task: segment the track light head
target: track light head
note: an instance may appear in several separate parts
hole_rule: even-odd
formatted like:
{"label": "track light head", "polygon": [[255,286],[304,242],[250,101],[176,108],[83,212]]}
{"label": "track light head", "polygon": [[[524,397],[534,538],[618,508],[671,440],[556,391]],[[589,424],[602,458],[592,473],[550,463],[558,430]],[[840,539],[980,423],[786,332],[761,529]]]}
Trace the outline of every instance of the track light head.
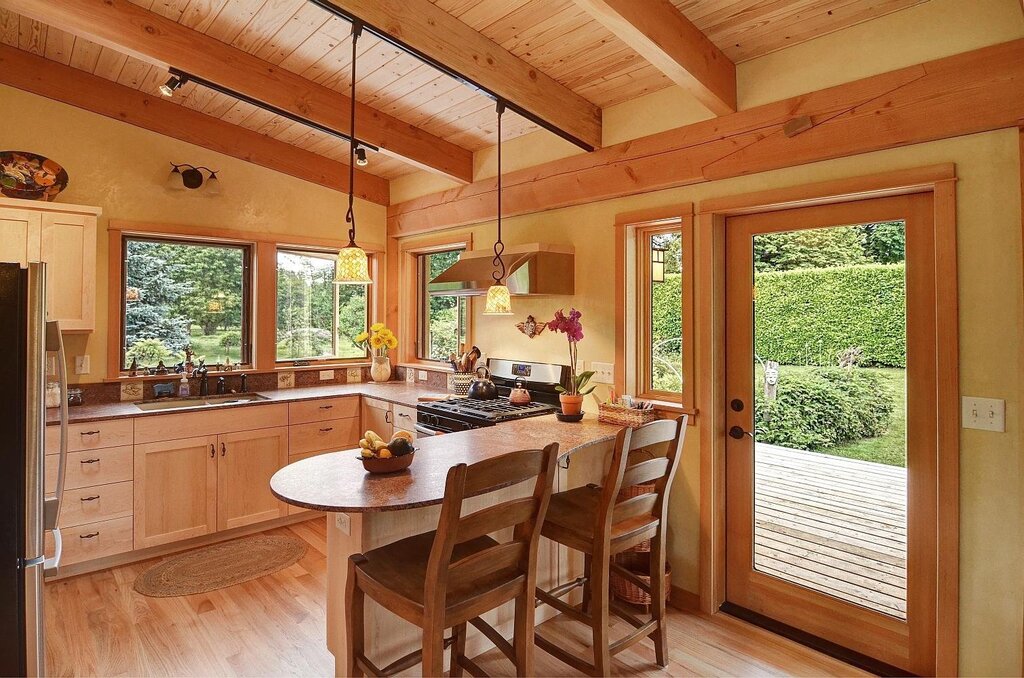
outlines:
{"label": "track light head", "polygon": [[162,95],[168,97],[173,96],[174,92],[187,82],[187,78],[185,76],[172,73],[165,84],[160,85],[159,90]]}
{"label": "track light head", "polygon": [[365,149],[359,146],[357,146],[355,150],[356,165],[363,167],[368,166],[368,161]]}

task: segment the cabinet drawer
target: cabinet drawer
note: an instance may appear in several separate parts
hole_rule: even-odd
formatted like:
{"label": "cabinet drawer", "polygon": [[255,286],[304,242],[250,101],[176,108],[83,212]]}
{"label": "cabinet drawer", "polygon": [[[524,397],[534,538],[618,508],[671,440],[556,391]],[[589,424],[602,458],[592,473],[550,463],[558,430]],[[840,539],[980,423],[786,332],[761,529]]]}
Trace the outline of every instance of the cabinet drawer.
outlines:
{"label": "cabinet drawer", "polygon": [[157,442],[180,439],[183,435],[194,436],[202,436],[232,433],[284,426],[288,424],[288,411],[286,404],[260,404],[193,412],[141,417],[137,419],[135,427],[135,444]]}
{"label": "cabinet drawer", "polygon": [[[68,425],[68,448],[69,452],[115,447],[133,444],[133,432],[134,428],[132,419],[115,420],[78,423]],[[46,455],[59,454],[60,430],[59,425],[51,425],[46,427],[45,444]]]}
{"label": "cabinet drawer", "polygon": [[415,438],[415,426],[417,419],[417,413],[415,408],[395,404],[393,407],[393,425],[396,430],[404,430],[414,434]]}
{"label": "cabinet drawer", "polygon": [[[133,446],[124,446],[113,448],[68,453],[67,467],[65,479],[65,490],[75,489],[132,480],[133,476]],[[47,494],[52,494],[55,490],[56,486],[59,455],[50,455],[45,458],[45,485]]]}
{"label": "cabinet drawer", "polygon": [[308,452],[335,451],[356,447],[361,434],[360,429],[360,419],[356,418],[335,419],[314,423],[295,425],[289,427],[289,455],[303,454]]}
{"label": "cabinet drawer", "polygon": [[289,403],[289,424],[296,424],[313,423],[359,416],[359,398],[355,396],[343,397]]}
{"label": "cabinet drawer", "polygon": [[[61,529],[63,547],[61,566],[68,565],[113,555],[133,550],[133,521],[131,516],[84,524],[71,528]],[[45,538],[45,552],[48,557],[53,555],[54,548],[52,534],[47,532]]]}
{"label": "cabinet drawer", "polygon": [[60,519],[60,528],[71,527],[94,522],[133,516],[133,481],[126,481],[112,484],[64,491]]}

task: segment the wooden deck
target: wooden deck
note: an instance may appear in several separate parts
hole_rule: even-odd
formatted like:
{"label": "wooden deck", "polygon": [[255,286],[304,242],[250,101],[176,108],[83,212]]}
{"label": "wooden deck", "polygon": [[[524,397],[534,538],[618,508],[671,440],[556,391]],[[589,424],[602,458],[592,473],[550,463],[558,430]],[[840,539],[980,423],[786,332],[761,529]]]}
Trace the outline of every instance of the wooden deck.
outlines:
{"label": "wooden deck", "polygon": [[906,619],[906,470],[901,468],[758,443],[756,449],[755,566],[757,570],[902,619]]}

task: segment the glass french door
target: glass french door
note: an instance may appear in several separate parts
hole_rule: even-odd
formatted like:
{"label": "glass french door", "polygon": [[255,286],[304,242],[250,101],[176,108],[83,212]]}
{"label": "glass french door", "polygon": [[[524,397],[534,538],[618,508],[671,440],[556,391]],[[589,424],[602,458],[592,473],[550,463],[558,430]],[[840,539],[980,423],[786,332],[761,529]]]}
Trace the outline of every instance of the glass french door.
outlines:
{"label": "glass french door", "polygon": [[726,226],[726,603],[904,671],[925,675],[934,671],[936,564],[936,377],[934,256],[931,194],[912,194],[730,217]]}

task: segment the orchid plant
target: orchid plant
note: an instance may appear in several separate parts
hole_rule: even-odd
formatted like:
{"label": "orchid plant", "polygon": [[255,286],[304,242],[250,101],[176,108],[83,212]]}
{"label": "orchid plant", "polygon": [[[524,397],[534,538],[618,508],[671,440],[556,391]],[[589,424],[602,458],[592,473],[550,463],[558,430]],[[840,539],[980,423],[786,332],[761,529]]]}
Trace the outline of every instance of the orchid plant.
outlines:
{"label": "orchid plant", "polygon": [[580,320],[582,313],[573,307],[567,317],[563,312],[562,308],[555,312],[554,319],[547,323],[548,328],[556,332],[560,332],[566,335],[569,347],[570,369],[570,379],[568,389],[560,385],[556,387],[558,392],[569,396],[585,396],[592,392],[597,386],[585,387],[596,372],[592,371],[578,372],[578,342],[584,338],[583,328]]}

